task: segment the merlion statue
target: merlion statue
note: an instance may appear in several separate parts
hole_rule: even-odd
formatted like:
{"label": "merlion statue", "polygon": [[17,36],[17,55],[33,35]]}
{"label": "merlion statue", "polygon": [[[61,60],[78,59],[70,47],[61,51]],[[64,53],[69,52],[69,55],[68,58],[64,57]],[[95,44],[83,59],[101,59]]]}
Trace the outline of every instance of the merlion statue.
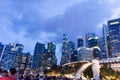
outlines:
{"label": "merlion statue", "polygon": [[99,61],[97,59],[93,59],[92,62],[92,66],[93,74],[93,78],[96,80],[100,80],[100,68]]}

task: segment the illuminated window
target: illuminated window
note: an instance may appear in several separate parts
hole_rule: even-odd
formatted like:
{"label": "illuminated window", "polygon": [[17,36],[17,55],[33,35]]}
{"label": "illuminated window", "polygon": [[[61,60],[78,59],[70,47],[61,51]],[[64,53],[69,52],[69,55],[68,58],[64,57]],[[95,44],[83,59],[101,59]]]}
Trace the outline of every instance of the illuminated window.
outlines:
{"label": "illuminated window", "polygon": [[24,57],[22,59],[23,64],[24,63],[26,63],[26,59],[28,58]]}
{"label": "illuminated window", "polygon": [[23,64],[21,64],[21,69],[25,69],[25,65]]}
{"label": "illuminated window", "polygon": [[110,25],[119,24],[119,22],[117,21],[115,22],[110,23]]}

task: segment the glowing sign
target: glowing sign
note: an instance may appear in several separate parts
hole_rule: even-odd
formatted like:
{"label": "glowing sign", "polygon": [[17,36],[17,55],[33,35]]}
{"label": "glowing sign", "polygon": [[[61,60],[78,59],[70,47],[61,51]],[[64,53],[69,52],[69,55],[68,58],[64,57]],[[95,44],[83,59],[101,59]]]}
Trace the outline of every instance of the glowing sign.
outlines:
{"label": "glowing sign", "polygon": [[115,22],[110,23],[110,25],[119,24],[120,22],[117,21]]}

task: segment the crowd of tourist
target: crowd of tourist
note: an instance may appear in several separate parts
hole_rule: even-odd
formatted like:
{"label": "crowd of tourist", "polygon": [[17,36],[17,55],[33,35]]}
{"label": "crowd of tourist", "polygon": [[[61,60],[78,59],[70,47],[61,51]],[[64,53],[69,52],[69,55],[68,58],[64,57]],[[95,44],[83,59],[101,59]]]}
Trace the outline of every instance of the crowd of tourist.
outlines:
{"label": "crowd of tourist", "polygon": [[14,76],[16,72],[16,69],[15,68],[11,68],[9,71],[5,70],[2,70],[0,67],[0,80],[16,80],[16,78]]}
{"label": "crowd of tourist", "polygon": [[29,72],[19,73],[18,70],[17,72],[15,68],[11,68],[10,70],[2,70],[2,68],[0,68],[0,80],[72,80],[65,77],[59,76],[60,77],[52,76],[42,76],[38,73],[31,73],[28,71]]}

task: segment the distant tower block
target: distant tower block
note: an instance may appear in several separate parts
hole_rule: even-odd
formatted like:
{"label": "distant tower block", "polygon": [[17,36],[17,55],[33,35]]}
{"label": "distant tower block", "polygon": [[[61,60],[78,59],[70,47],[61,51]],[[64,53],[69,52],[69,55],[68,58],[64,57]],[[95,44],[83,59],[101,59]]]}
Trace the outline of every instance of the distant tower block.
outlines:
{"label": "distant tower block", "polygon": [[81,36],[79,37],[78,38],[78,48],[83,46],[83,37]]}

